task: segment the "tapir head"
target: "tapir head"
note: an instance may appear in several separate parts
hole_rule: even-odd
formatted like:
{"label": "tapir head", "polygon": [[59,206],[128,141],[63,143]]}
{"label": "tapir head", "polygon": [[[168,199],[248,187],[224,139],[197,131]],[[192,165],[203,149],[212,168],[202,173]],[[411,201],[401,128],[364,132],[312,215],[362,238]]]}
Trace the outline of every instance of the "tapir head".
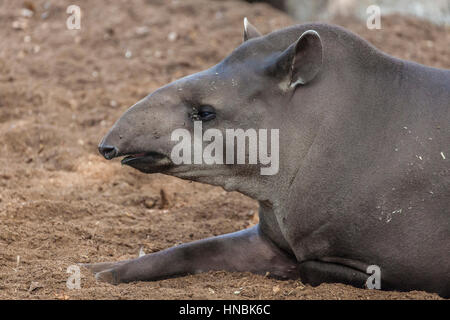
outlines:
{"label": "tapir head", "polygon": [[[297,87],[309,85],[320,71],[322,64],[322,44],[319,34],[312,30],[304,32],[293,41],[281,45],[269,36],[262,36],[245,18],[244,23],[244,42],[220,63],[207,70],[182,78],[157,90],[138,102],[125,112],[105,136],[99,146],[100,153],[107,159],[124,156],[122,163],[146,173],[159,172],[184,178],[223,186],[227,189],[240,189],[232,186],[240,180],[260,176],[262,163],[251,164],[247,161],[243,164],[236,164],[239,148],[236,144],[232,149],[237,152],[233,159],[227,159],[231,151],[226,144],[227,129],[255,130],[256,134],[260,133],[259,129],[267,129],[266,136],[270,140],[270,130],[280,128],[288,114],[280,109],[289,101]],[[183,150],[181,158],[189,161],[174,160],[174,154],[179,155],[180,136],[185,133],[191,135],[193,143]],[[198,157],[203,158],[201,153],[208,151],[208,146],[213,140],[218,143],[213,154],[217,161],[198,161]],[[247,135],[245,156],[246,160],[251,159],[250,150],[260,149],[262,145],[250,147],[251,140]],[[269,140],[267,154],[279,151],[269,148],[275,143]],[[196,131],[200,126],[205,136],[199,138]],[[201,147],[196,149],[195,142],[200,143]],[[220,139],[224,146],[220,147]],[[277,173],[275,168],[271,174]]]}

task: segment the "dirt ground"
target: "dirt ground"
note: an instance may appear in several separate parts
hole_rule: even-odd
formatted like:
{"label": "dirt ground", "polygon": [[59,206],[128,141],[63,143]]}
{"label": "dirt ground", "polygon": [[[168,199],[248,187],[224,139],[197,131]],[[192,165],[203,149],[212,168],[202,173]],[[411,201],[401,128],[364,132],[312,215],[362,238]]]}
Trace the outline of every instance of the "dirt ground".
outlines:
{"label": "dirt ground", "polygon": [[[153,282],[112,285],[96,282],[92,275],[82,269],[81,290],[66,289],[67,267],[78,262],[114,261],[137,256],[141,247],[148,254],[180,243],[243,229],[257,222],[257,203],[237,193],[228,193],[219,188],[184,181],[161,175],[144,175],[128,167],[121,167],[119,161],[106,162],[97,152],[97,143],[123,111],[156,88],[180,77],[213,66],[242,42],[242,20],[245,15],[265,33],[294,23],[285,14],[263,4],[254,5],[233,1],[190,0],[114,1],[85,0],[78,2],[82,10],[81,30],[67,30],[66,25],[66,8],[74,1],[0,1],[0,299],[11,299],[310,299],[438,299],[438,295],[421,292],[400,293],[358,289],[340,284],[325,284],[314,288],[297,281],[280,281],[247,273],[214,272]],[[343,20],[340,24],[356,32],[390,54],[436,67],[450,68],[450,30],[410,18],[382,17],[382,30],[369,31],[363,22]],[[24,7],[32,11],[34,16],[28,17]]]}

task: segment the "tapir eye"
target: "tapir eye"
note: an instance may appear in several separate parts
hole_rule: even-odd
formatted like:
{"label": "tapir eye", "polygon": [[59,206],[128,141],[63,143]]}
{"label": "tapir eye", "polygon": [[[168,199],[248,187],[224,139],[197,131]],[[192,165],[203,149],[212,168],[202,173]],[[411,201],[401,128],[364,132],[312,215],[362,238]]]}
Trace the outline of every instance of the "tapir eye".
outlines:
{"label": "tapir eye", "polygon": [[216,118],[216,113],[213,107],[209,105],[204,105],[198,108],[198,115],[201,121],[208,121]]}

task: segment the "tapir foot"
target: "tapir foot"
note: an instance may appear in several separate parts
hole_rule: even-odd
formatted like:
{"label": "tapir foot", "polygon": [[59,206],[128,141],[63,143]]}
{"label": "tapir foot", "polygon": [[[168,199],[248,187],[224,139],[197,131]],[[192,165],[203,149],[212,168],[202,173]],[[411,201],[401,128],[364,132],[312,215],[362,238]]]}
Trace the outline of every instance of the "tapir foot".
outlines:
{"label": "tapir foot", "polygon": [[120,283],[117,273],[115,270],[115,268],[111,268],[97,273],[95,275],[96,280],[98,281],[105,282],[115,285]]}
{"label": "tapir foot", "polygon": [[85,267],[95,275],[96,280],[113,284],[118,284],[119,282],[117,278],[115,270],[120,266],[131,260],[123,260],[125,261],[113,262],[108,262],[88,264],[80,264],[80,266]]}
{"label": "tapir foot", "polygon": [[348,266],[322,261],[306,261],[299,264],[300,276],[303,282],[313,286],[317,286],[323,283],[342,283],[354,286],[355,287],[364,288],[367,280],[370,275],[360,270]]}
{"label": "tapir foot", "polygon": [[258,225],[245,230],[233,233],[184,244],[134,259],[112,263],[99,263],[82,265],[94,273],[97,280],[115,284],[136,281],[148,281],[189,274],[220,270],[236,272],[252,272],[258,274],[268,274],[277,278],[290,279],[299,278],[299,269],[296,260],[281,250],[266,237],[262,233]]}

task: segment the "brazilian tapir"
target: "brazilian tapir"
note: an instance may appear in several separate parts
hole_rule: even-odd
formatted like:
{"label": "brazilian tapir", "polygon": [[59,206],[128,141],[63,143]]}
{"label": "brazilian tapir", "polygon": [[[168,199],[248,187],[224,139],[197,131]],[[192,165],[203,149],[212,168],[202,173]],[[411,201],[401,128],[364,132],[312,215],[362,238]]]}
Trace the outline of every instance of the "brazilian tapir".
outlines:
{"label": "brazilian tapir", "polygon": [[[259,224],[246,230],[181,245],[130,260],[113,263],[87,264],[97,279],[115,284],[126,282],[157,279],[212,270],[245,271],[285,278],[299,278],[306,283],[339,282],[364,287],[368,278],[367,267],[373,264],[379,268],[382,289],[431,291],[448,298],[450,290],[450,72],[394,58],[380,51],[356,35],[340,27],[326,24],[303,24],[280,30],[263,36],[245,19],[244,24],[244,42],[221,62],[207,70],[182,78],[159,89],[135,104],[117,121],[99,145],[99,151],[107,159],[125,156],[122,163],[146,173],[160,173],[219,186],[227,190],[240,192],[259,201]],[[171,133],[178,128],[194,131],[194,121],[201,121],[203,129],[214,128],[223,133],[227,128],[279,129],[279,170],[275,175],[261,175],[260,164],[175,164],[170,157],[176,142],[171,139]]]}

